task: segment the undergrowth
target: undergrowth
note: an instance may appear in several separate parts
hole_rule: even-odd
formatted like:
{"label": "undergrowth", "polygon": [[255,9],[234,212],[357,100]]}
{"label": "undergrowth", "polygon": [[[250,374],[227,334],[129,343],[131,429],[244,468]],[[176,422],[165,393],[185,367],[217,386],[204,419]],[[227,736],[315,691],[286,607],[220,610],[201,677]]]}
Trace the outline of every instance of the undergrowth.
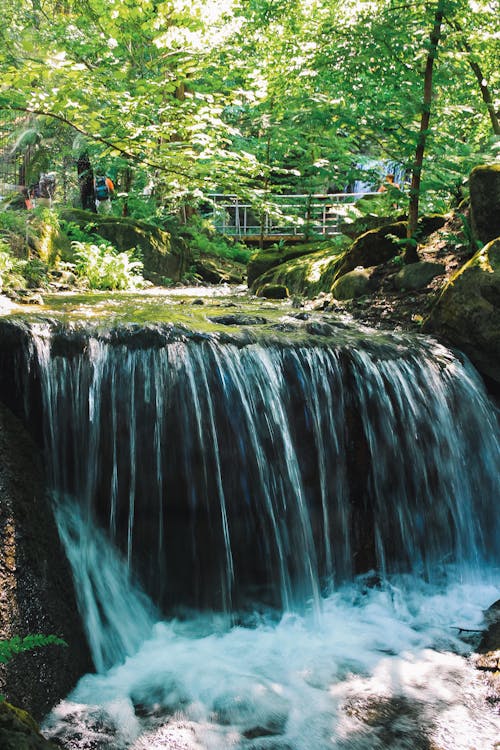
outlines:
{"label": "undergrowth", "polygon": [[111,245],[104,242],[97,244],[87,242],[73,241],[72,246],[74,250],[76,261],[73,268],[76,275],[86,280],[90,289],[99,290],[132,290],[141,288],[145,283],[142,275],[143,263],[135,257],[134,250],[119,252]]}

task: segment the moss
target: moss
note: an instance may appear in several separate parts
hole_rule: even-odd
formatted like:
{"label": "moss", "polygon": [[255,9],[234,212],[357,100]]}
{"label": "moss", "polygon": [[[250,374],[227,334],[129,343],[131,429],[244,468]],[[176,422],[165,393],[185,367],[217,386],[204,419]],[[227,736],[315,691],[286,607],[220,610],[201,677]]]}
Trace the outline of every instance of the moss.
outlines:
{"label": "moss", "polygon": [[38,725],[28,713],[7,703],[0,703],[0,747],[4,750],[55,750],[55,745],[47,740],[41,735]]}
{"label": "moss", "polygon": [[490,243],[479,251],[449,280],[425,324],[423,329],[437,333],[465,352],[480,371],[495,382],[500,384],[500,238]]}
{"label": "moss", "polygon": [[406,237],[407,226],[405,222],[399,222],[368,231],[362,235],[351,245],[337,271],[337,278],[360,266],[367,267],[375,266],[386,262],[401,252],[401,246],[397,241]]}
{"label": "moss", "polygon": [[286,286],[278,284],[265,284],[257,288],[256,292],[257,296],[269,299],[287,299],[290,295],[289,289]]}
{"label": "moss", "polygon": [[347,300],[357,298],[365,295],[373,291],[376,286],[372,278],[375,268],[359,269],[355,269],[340,277],[334,283],[331,290],[335,299],[342,300]]}
{"label": "moss", "polygon": [[291,294],[298,294],[313,297],[323,291],[328,293],[332,285],[337,267],[344,254],[332,254],[331,249],[324,249],[288,261],[270,269],[258,278],[259,287],[266,284],[286,286]]}
{"label": "moss", "polygon": [[315,243],[304,243],[293,245],[286,245],[282,248],[271,248],[257,253],[250,259],[247,270],[248,278],[248,286],[252,287],[258,278],[272,268],[303,256],[319,252],[328,252],[332,254],[338,254],[342,246],[342,239],[337,238],[334,240],[317,242]]}

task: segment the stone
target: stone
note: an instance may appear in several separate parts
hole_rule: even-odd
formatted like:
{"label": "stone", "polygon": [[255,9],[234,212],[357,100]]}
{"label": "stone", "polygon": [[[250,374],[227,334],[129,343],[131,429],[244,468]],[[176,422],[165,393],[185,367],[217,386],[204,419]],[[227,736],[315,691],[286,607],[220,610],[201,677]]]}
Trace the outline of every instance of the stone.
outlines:
{"label": "stone", "polygon": [[420,261],[402,267],[398,273],[394,276],[394,285],[397,290],[404,291],[402,290],[410,291],[422,289],[428,285],[433,278],[445,272],[445,266],[442,264],[424,261]]}
{"label": "stone", "polygon": [[0,402],[0,639],[9,639],[16,635],[23,637],[30,634],[57,635],[67,641],[68,647],[52,645],[17,655],[0,669],[0,690],[10,702],[27,709],[38,719],[70,691],[80,677],[91,669],[91,660],[78,613],[71,572],[61,545],[49,501],[45,490],[40,451],[18,419]]}
{"label": "stone", "polygon": [[500,164],[478,166],[472,170],[469,180],[472,229],[477,239],[486,244],[500,236]]}
{"label": "stone", "polygon": [[419,238],[425,238],[444,227],[447,221],[447,216],[440,214],[429,214],[421,217],[418,221],[418,234]]}
{"label": "stone", "polygon": [[268,322],[266,318],[261,316],[256,316],[241,314],[226,314],[228,315],[214,316],[209,318],[210,321],[217,324],[229,326],[247,326],[262,325]]}
{"label": "stone", "polygon": [[336,279],[360,266],[367,267],[375,266],[384,263],[402,252],[402,247],[397,240],[405,238],[407,229],[406,222],[398,222],[365,232],[355,240],[347,251],[337,270]]}
{"label": "stone", "polygon": [[139,248],[144,266],[143,274],[144,278],[156,284],[165,283],[166,279],[173,281],[180,281],[184,273],[191,264],[190,254],[182,240],[173,242],[170,234],[157,226],[146,222],[125,217],[115,217],[100,215],[77,209],[67,209],[60,212],[60,219],[75,224],[84,229],[89,223],[92,227],[91,231],[111,244],[120,252]]}
{"label": "stone", "polygon": [[227,259],[221,260],[203,257],[198,259],[194,264],[194,269],[197,276],[203,281],[210,284],[241,284],[245,276],[245,266],[239,263],[228,261]]}
{"label": "stone", "polygon": [[500,238],[491,242],[479,251],[448,281],[424,325],[424,330],[436,334],[463,351],[482,374],[492,381],[492,385],[500,387]]}
{"label": "stone", "polygon": [[41,734],[38,726],[32,717],[25,711],[14,707],[6,702],[0,703],[0,746],[2,750],[56,750],[56,746],[44,738]]}
{"label": "stone", "polygon": [[277,284],[276,285],[270,284],[265,284],[257,288],[256,292],[256,296],[271,299],[285,299],[289,297],[290,293],[288,289],[285,285]]}
{"label": "stone", "polygon": [[311,298],[315,297],[322,292],[329,293],[337,268],[343,257],[343,251],[328,245],[326,248],[294,258],[271,268],[261,275],[254,284],[255,287],[261,287],[268,284],[285,286],[289,290],[290,296],[301,295]]}
{"label": "stone", "polygon": [[496,672],[500,672],[500,600],[497,600],[484,614],[484,620],[488,626],[482,636],[474,660],[476,668],[487,671]]}
{"label": "stone", "polygon": [[252,288],[259,277],[270,269],[292,260],[318,251],[318,243],[302,244],[287,246],[280,248],[270,248],[257,252],[251,257],[247,267],[247,279],[248,287]]}
{"label": "stone", "polygon": [[357,298],[370,293],[376,288],[372,278],[375,267],[369,268],[358,267],[338,278],[333,284],[331,289],[333,297],[338,300],[347,300]]}

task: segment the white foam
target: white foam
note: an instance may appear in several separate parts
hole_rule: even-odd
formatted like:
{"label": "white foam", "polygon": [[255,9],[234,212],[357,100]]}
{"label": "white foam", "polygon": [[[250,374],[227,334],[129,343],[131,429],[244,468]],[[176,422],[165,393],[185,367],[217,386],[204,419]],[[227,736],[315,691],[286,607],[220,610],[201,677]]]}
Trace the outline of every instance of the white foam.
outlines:
{"label": "white foam", "polygon": [[[465,656],[471,647],[458,637],[460,628],[480,628],[483,610],[500,596],[500,588],[494,584],[494,571],[488,572],[481,583],[453,581],[441,589],[410,578],[393,579],[385,588],[369,589],[361,583],[347,587],[324,601],[322,614],[286,615],[276,622],[270,614],[260,616],[256,627],[230,627],[223,617],[200,616],[187,621],[157,622],[150,637],[135,654],[103,674],[83,677],[73,694],[51,714],[44,729],[49,737],[66,732],[69,738],[75,711],[79,714],[78,735],[65,747],[84,748],[92,735],[95,713],[101,709],[116,728],[110,748],[137,750],[163,748],[224,750],[229,747],[357,750],[431,747],[431,741],[442,750],[493,750],[500,734],[500,718],[486,702],[486,687]],[[88,714],[87,734],[82,733],[82,715]]]}

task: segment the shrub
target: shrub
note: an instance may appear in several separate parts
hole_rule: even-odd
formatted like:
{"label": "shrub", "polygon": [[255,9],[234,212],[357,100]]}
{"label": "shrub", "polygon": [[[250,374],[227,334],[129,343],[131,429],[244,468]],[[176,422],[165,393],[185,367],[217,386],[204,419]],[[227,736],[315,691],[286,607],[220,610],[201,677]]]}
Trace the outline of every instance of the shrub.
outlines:
{"label": "shrub", "polygon": [[188,243],[191,249],[196,253],[221,257],[238,262],[246,264],[249,260],[254,251],[242,243],[237,241],[232,241],[220,235],[216,235],[213,230],[209,221],[197,219],[192,225],[185,228],[185,232],[189,236]]}
{"label": "shrub", "polygon": [[124,290],[141,288],[145,282],[141,274],[143,266],[142,262],[134,258],[134,251],[126,251],[118,253],[112,245],[106,243],[96,244],[86,242],[74,241],[72,243],[77,261],[75,265],[75,274],[86,279],[91,289],[112,290]]}

